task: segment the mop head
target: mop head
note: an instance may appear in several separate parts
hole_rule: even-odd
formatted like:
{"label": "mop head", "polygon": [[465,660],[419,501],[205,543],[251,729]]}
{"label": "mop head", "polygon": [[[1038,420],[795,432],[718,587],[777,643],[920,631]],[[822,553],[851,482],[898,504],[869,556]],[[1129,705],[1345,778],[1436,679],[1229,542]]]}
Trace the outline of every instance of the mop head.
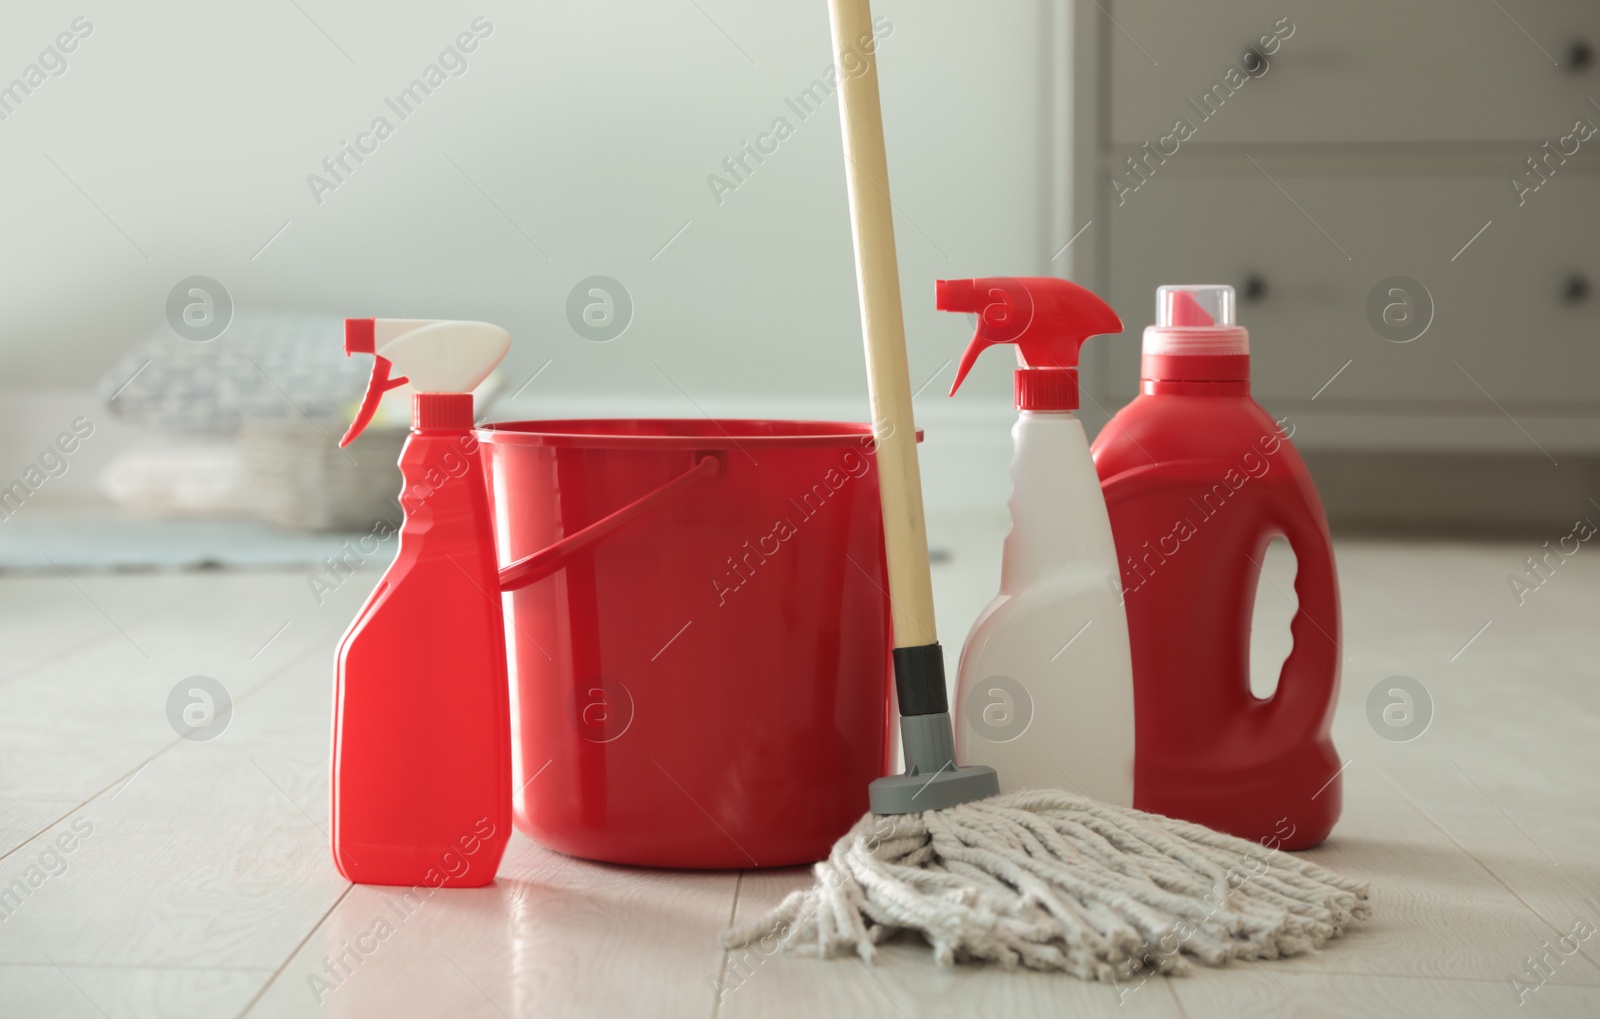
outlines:
{"label": "mop head", "polygon": [[915,931],[928,941],[939,964],[984,963],[1068,973],[1081,978],[1115,982],[1141,972],[1184,973],[1194,960],[1213,967],[1237,959],[1262,959],[1306,953],[1341,933],[1348,922],[1368,916],[1368,887],[1265,845],[1222,834],[1195,824],[1098,802],[1059,791],[1024,791],[921,814],[865,816],[814,869],[816,886],[792,893],[772,912],[722,935],[725,948],[777,942],[788,952],[827,958],[851,952],[870,962],[877,945],[900,931]]}

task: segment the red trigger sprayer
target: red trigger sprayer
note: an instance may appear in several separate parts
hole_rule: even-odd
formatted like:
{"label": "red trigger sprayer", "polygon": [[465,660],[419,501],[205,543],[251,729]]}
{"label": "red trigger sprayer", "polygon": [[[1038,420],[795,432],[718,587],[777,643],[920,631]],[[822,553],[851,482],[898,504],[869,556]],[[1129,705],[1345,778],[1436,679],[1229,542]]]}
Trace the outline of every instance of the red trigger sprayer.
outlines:
{"label": "red trigger sprayer", "polygon": [[[403,521],[397,554],[338,646],[331,774],[332,850],[339,872],[355,883],[444,887],[475,887],[492,881],[510,833],[510,744],[507,670],[498,570],[485,480],[473,424],[473,391],[503,358],[511,341],[504,329],[482,322],[354,319],[346,321],[346,352],[374,355],[374,368],[359,412],[340,445],[348,444],[369,424],[382,393],[409,380],[415,392],[412,429],[401,455]],[[406,375],[391,379],[395,366]]]}
{"label": "red trigger sprayer", "polygon": [[385,392],[408,383],[409,379],[403,376],[391,379],[393,364],[389,359],[376,353],[374,320],[348,320],[346,325],[345,350],[347,356],[355,354],[374,354],[374,361],[362,402],[354,419],[339,443],[341,447],[349,445],[370,423]]}
{"label": "red trigger sprayer", "polygon": [[986,278],[937,282],[937,306],[942,310],[978,313],[978,329],[964,352],[951,393],[955,394],[983,349],[999,344],[1015,344],[1021,364],[1013,375],[1019,418],[1014,428],[1012,529],[1005,541],[1001,590],[975,624],[963,649],[958,680],[955,725],[957,759],[996,768],[1004,792],[1058,785],[1064,770],[1080,790],[1103,802],[1129,807],[1134,797],[1135,738],[1134,693],[1126,618],[1116,586],[1117,562],[1110,523],[1084,430],[1074,412],[1080,404],[1077,371],[1080,347],[1089,336],[1122,331],[1116,313],[1091,291],[1057,278]]}
{"label": "red trigger sprayer", "polygon": [[1094,293],[1068,281],[1051,277],[965,279],[937,281],[936,304],[940,311],[975,312],[980,316],[975,334],[963,354],[949,395],[954,395],[981,352],[994,344],[1015,343],[1020,364],[1014,379],[1017,408],[1023,410],[1072,410],[1078,407],[1077,369],[1081,345],[1089,336],[1122,332],[1122,323],[1113,310]]}

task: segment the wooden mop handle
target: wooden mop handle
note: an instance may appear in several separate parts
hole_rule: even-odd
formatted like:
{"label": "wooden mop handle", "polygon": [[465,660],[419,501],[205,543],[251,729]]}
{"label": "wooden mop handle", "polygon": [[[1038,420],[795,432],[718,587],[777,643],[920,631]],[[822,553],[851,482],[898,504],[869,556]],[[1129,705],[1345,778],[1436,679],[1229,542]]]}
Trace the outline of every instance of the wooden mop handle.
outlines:
{"label": "wooden mop handle", "polygon": [[878,86],[873,31],[868,0],[830,0],[831,25],[838,80],[846,171],[858,281],[892,607],[894,646],[900,648],[933,644],[937,641],[914,421]]}

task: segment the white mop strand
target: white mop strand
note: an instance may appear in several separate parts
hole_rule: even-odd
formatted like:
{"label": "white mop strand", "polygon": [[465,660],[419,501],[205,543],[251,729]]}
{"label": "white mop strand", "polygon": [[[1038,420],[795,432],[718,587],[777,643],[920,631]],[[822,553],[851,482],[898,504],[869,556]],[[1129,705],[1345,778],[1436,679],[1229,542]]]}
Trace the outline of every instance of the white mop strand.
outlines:
{"label": "white mop strand", "polygon": [[870,962],[877,944],[903,929],[923,935],[941,965],[972,962],[1063,971],[1082,978],[1119,981],[1141,971],[1183,973],[1192,958],[1206,965],[1299,954],[1319,947],[1352,920],[1368,916],[1368,886],[1276,849],[1185,822],[1051,790],[1018,792],[925,814],[864,817],[815,868],[816,886],[792,893],[770,913],[722,935],[726,948],[777,942],[787,951],[826,958],[852,952]]}

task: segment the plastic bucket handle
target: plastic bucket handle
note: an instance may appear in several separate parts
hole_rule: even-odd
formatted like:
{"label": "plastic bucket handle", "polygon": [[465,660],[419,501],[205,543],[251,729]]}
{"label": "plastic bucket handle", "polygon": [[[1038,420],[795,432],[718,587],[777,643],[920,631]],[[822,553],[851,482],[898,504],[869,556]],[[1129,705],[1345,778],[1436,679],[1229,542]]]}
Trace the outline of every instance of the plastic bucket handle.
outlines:
{"label": "plastic bucket handle", "polygon": [[513,591],[532,584],[564,568],[573,556],[600,540],[646,511],[654,504],[703,479],[720,474],[723,468],[717,454],[702,454],[694,467],[619,509],[545,548],[506,566],[498,573],[502,591]]}

